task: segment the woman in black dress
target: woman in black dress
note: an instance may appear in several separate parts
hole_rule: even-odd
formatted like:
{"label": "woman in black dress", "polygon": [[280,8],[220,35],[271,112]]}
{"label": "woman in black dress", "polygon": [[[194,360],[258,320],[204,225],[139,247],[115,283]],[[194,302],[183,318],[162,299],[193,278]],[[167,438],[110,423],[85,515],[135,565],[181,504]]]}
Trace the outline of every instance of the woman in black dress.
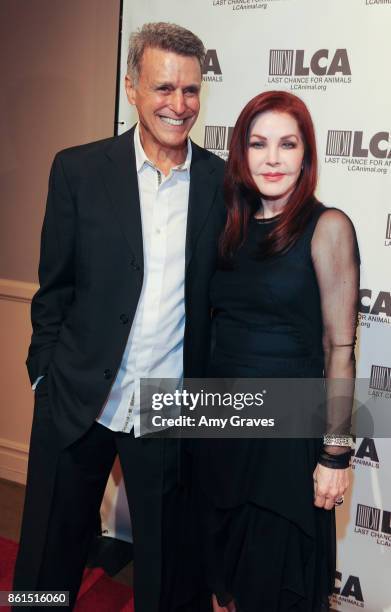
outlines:
{"label": "woman in black dress", "polygon": [[[335,572],[335,505],[342,503],[349,478],[350,438],[349,431],[355,370],[354,349],[359,283],[359,259],[354,229],[348,217],[340,210],[326,207],[316,200],[317,158],[313,124],[305,104],[293,94],[277,91],[260,94],[248,103],[240,115],[232,136],[225,183],[227,222],[220,243],[221,265],[212,279],[211,292],[214,340],[208,376],[218,378],[327,378],[327,434],[324,439],[228,439],[200,440],[194,447],[194,464],[205,549],[204,557],[209,588],[214,595],[214,608],[240,612],[318,612],[328,610]],[[333,380],[345,380],[344,400],[333,400]]]}

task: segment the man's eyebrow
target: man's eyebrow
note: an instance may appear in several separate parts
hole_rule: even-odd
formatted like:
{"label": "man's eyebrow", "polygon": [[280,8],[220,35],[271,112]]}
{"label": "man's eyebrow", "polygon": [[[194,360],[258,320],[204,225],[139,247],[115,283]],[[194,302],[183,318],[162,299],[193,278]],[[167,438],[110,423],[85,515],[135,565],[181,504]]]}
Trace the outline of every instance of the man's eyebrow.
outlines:
{"label": "man's eyebrow", "polygon": [[155,82],[154,85],[154,87],[165,87],[174,88],[174,87],[173,83],[169,82]]}
{"label": "man's eyebrow", "polygon": [[[158,88],[165,87],[172,89],[176,89],[175,85],[171,82],[158,82],[154,83],[154,88]],[[196,83],[191,83],[181,88],[184,90],[188,90],[199,91],[200,89],[200,85]]]}
{"label": "man's eyebrow", "polygon": [[190,84],[185,86],[183,89],[190,89],[199,91],[200,89],[200,84],[194,83],[195,84]]}

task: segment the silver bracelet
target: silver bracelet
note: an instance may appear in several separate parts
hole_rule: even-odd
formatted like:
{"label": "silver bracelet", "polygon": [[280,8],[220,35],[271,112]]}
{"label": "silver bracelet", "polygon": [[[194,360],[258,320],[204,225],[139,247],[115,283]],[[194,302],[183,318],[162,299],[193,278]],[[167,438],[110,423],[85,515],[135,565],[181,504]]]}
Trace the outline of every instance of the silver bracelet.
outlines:
{"label": "silver bracelet", "polygon": [[323,438],[323,444],[326,446],[343,446],[347,447],[352,448],[354,447],[354,443],[352,435],[325,434]]}

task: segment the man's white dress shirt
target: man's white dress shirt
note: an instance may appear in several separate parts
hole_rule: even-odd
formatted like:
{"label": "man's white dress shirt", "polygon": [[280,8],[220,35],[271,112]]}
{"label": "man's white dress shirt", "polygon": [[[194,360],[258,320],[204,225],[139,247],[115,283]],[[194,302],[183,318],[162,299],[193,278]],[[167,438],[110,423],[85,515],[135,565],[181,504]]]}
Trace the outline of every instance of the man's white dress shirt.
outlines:
{"label": "man's white dress shirt", "polygon": [[[121,364],[106,402],[97,421],[111,430],[129,432],[134,427],[134,436],[140,436],[140,395],[139,378],[166,378],[177,379],[180,386],[183,375],[183,344],[185,321],[184,286],[185,280],[185,243],[190,182],[191,146],[189,139],[186,159],[184,163],[172,169],[167,178],[149,161],[141,144],[138,124],[134,133],[134,141],[142,224],[144,263],[144,278],[140,298]],[[129,201],[129,206],[135,205]]]}

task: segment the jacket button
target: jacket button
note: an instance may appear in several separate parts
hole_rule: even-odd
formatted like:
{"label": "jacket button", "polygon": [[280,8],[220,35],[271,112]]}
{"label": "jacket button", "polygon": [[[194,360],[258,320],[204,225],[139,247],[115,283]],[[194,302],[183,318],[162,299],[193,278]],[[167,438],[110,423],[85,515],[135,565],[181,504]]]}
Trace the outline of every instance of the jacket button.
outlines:
{"label": "jacket button", "polygon": [[123,324],[127,324],[129,321],[129,316],[123,313],[120,316],[120,320]]}
{"label": "jacket button", "polygon": [[104,372],[104,378],[106,379],[110,379],[112,376],[112,371],[109,369],[105,369]]}
{"label": "jacket button", "polygon": [[133,260],[131,262],[131,268],[136,271],[140,270],[140,266]]}

